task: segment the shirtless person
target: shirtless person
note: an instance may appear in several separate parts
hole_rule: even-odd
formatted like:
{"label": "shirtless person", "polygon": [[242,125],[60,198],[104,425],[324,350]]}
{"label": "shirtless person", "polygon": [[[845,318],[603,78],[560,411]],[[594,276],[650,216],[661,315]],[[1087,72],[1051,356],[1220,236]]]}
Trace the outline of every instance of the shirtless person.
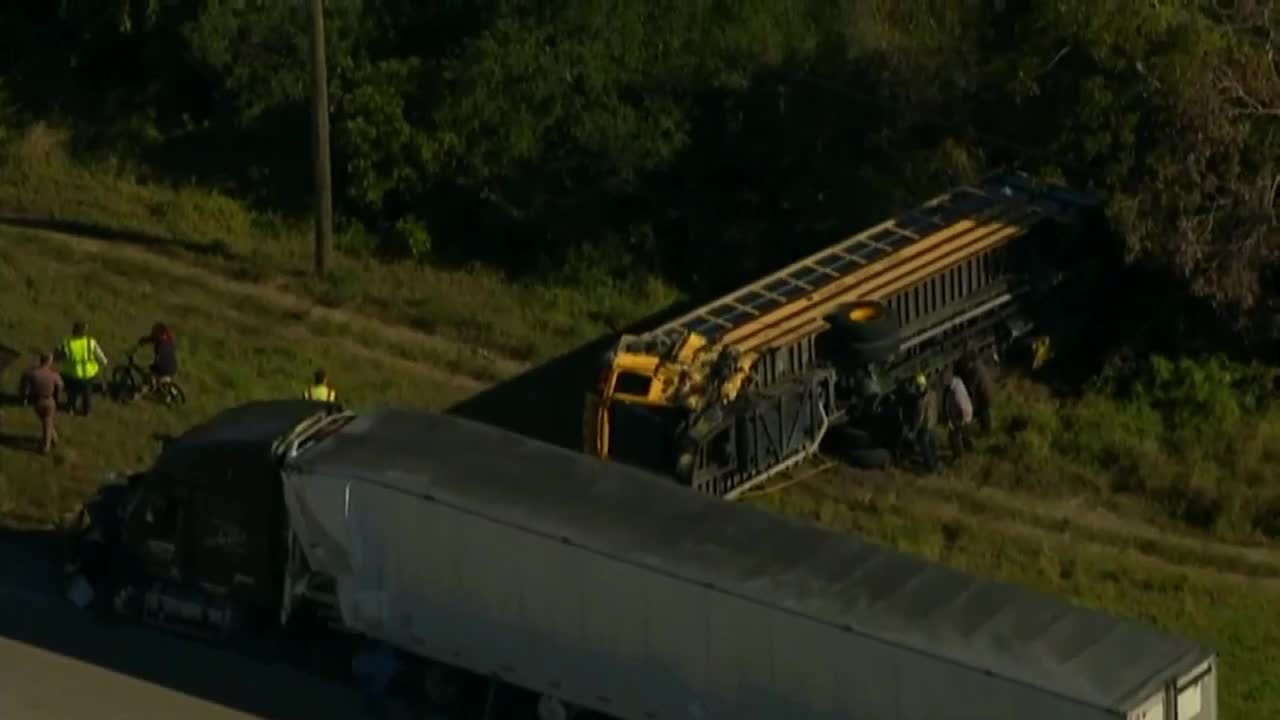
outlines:
{"label": "shirtless person", "polygon": [[52,366],[52,355],[48,353],[40,353],[38,365],[24,373],[20,382],[19,393],[22,398],[33,406],[35,413],[41,424],[41,452],[47,454],[58,444],[58,437],[55,425],[55,417],[57,409],[57,396],[65,391],[63,380],[60,375]]}

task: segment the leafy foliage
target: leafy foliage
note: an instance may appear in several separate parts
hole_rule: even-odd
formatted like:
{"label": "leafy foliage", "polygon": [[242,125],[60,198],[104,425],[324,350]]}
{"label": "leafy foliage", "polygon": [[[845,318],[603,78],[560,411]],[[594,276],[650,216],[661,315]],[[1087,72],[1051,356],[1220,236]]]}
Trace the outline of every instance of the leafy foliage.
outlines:
{"label": "leafy foliage", "polygon": [[1278,377],[1275,367],[1235,363],[1218,356],[1200,358],[1114,358],[1075,402],[1054,398],[1036,387],[1015,382],[1001,400],[997,431],[978,475],[993,484],[1030,485],[1041,493],[1090,492],[1158,501],[1169,518],[1182,525],[1242,538],[1273,534],[1274,479],[1280,470],[1276,441],[1280,436],[1280,408],[1274,400]]}
{"label": "leafy foliage", "polygon": [[[334,0],[327,4],[327,37],[340,213],[388,240],[376,245],[392,254],[477,259],[537,270],[596,257],[604,273],[656,272],[702,291],[774,265],[932,191],[1008,162],[1104,192],[1130,260],[1171,274],[1225,311],[1270,307],[1280,246],[1274,206],[1280,181],[1280,71],[1275,54],[1277,0],[1228,4],[1189,0],[1154,3],[906,0],[752,0],[480,1]],[[203,0],[197,3],[14,0],[0,14],[15,43],[0,66],[13,106],[34,117],[64,116],[88,150],[126,157],[150,170],[198,177],[277,207],[302,206],[307,192],[307,26],[302,4],[248,0]]]}

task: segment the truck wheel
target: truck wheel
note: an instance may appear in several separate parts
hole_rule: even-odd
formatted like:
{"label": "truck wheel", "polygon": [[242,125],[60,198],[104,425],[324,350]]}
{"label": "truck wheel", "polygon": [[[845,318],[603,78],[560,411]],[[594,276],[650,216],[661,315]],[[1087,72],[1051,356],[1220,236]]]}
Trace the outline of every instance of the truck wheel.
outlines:
{"label": "truck wheel", "polygon": [[117,617],[136,622],[142,620],[144,599],[143,592],[132,585],[113,583],[109,586],[116,590],[110,598],[110,607],[115,613]]}
{"label": "truck wheel", "polygon": [[[113,555],[118,540],[119,528],[118,516],[120,504],[129,490],[125,483],[109,482],[101,486],[95,494],[79,507],[74,515],[65,520],[60,519],[55,526],[56,542],[51,545],[53,566],[62,581],[80,583],[75,576],[88,583],[95,593],[108,569],[106,564]],[[75,594],[83,595],[82,587]]]}
{"label": "truck wheel", "polygon": [[856,468],[870,470],[880,470],[889,467],[892,463],[892,454],[887,449],[879,448],[867,448],[845,452],[844,458],[850,465]]}
{"label": "truck wheel", "polygon": [[842,338],[855,345],[878,345],[891,342],[895,343],[899,341],[901,331],[895,311],[884,303],[873,301],[855,301],[840,306],[825,319],[834,331]]}
{"label": "truck wheel", "polygon": [[429,702],[438,708],[447,709],[456,707],[462,694],[462,680],[461,673],[453,669],[434,663],[428,663],[425,669],[423,678],[425,694]]}
{"label": "truck wheel", "polygon": [[559,699],[548,695],[541,695],[538,700],[536,711],[538,720],[571,720],[577,715],[576,709]]}

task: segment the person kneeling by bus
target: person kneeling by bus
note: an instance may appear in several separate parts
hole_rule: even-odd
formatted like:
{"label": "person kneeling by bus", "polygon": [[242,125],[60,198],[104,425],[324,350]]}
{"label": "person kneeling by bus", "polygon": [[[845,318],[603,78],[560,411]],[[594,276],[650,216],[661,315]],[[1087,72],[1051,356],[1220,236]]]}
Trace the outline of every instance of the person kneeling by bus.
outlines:
{"label": "person kneeling by bus", "polygon": [[910,384],[906,384],[902,389],[899,417],[901,423],[903,444],[909,445],[918,453],[928,473],[936,472],[939,468],[935,438],[933,432],[934,409],[926,375],[922,372],[916,374]]}
{"label": "person kneeling by bus", "polygon": [[971,349],[965,353],[961,361],[959,373],[970,395],[973,406],[974,417],[978,427],[982,433],[989,433],[993,428],[992,407],[995,397],[995,384],[988,366],[983,356],[975,350]]}

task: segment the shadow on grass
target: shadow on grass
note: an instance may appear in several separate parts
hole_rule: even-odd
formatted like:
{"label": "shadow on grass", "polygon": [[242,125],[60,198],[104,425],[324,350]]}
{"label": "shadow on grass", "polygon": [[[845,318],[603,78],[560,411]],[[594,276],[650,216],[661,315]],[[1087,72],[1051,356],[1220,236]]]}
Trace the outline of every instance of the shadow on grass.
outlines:
{"label": "shadow on grass", "polygon": [[21,355],[20,351],[6,345],[0,344],[0,374],[3,374]]}
{"label": "shadow on grass", "polygon": [[200,241],[186,240],[175,237],[109,227],[89,222],[51,218],[38,218],[8,215],[0,215],[0,225],[18,228],[48,231],[88,237],[100,240],[127,244],[149,249],[176,248],[196,255],[232,261],[238,257],[224,241]]}
{"label": "shadow on grass", "polygon": [[40,454],[40,438],[32,436],[23,436],[15,435],[5,432],[0,427],[0,448],[5,448],[11,450],[36,454]]}
{"label": "shadow on grass", "polygon": [[[24,411],[31,412],[22,407],[21,398],[18,394],[0,390],[0,448],[35,453],[39,453],[39,437],[13,435],[5,430],[6,416]],[[16,361],[21,355],[18,351],[0,344],[0,380],[2,380],[6,369]]]}
{"label": "shadow on grass", "polygon": [[152,433],[150,436],[153,441],[161,451],[167,448],[176,438],[174,435],[166,433]]}
{"label": "shadow on grass", "polygon": [[[596,382],[604,356],[611,348],[618,334],[611,332],[449,407],[446,412],[493,425],[549,443],[577,451],[582,451],[583,413],[585,395]],[[700,303],[687,301],[653,314],[622,329],[621,333],[636,333],[652,328],[678,316]]]}
{"label": "shadow on grass", "polygon": [[20,412],[26,409],[26,413],[32,411],[25,408],[20,396],[15,393],[0,392],[0,431],[4,430],[3,429],[2,421],[3,413],[15,413]]}

